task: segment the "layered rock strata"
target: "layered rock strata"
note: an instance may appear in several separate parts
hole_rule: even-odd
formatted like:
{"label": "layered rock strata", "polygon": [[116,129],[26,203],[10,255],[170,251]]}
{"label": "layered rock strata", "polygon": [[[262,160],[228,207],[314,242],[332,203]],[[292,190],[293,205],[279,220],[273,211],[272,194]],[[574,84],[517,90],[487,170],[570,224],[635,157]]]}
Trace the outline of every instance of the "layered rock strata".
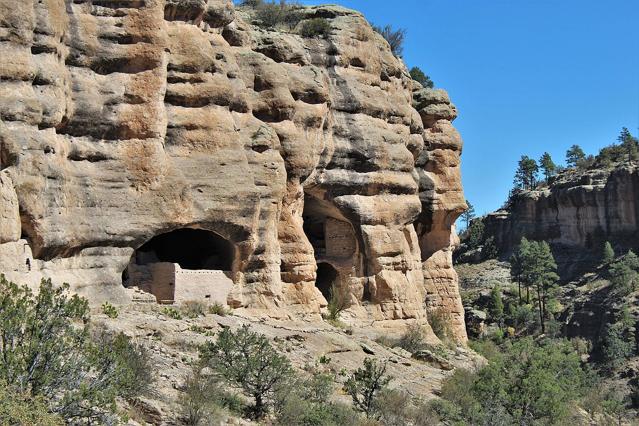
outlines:
{"label": "layered rock strata", "polygon": [[568,278],[592,266],[593,259],[600,256],[604,241],[611,241],[619,255],[627,249],[638,247],[639,231],[639,172],[635,164],[627,164],[604,170],[595,169],[582,172],[570,170],[555,178],[548,187],[533,191],[525,191],[514,195],[506,208],[490,214],[484,220],[487,235],[494,236],[497,246],[506,255],[518,244],[522,237],[538,240],[546,240],[554,247],[563,275]]}
{"label": "layered rock strata", "polygon": [[[75,290],[96,301],[125,302],[129,296],[122,283],[132,284],[127,265],[169,259],[225,271],[234,283],[226,302],[234,307],[279,317],[320,311],[326,304],[327,289],[319,285],[334,284],[347,300],[352,319],[426,319],[429,311],[444,315],[457,339],[465,340],[463,315],[450,253],[456,241],[452,225],[465,206],[459,175],[460,138],[451,124],[457,113],[443,90],[422,89],[410,79],[404,64],[393,56],[386,41],[357,12],[333,6],[301,8],[301,23],[289,30],[268,30],[253,24],[249,12],[234,9],[231,0],[0,0],[0,218],[0,270],[16,281],[34,284],[42,277],[69,282]],[[295,31],[306,19],[326,18],[332,30],[327,38],[303,38]],[[202,246],[183,242],[183,230],[203,231]],[[200,259],[206,247],[220,250]]]}

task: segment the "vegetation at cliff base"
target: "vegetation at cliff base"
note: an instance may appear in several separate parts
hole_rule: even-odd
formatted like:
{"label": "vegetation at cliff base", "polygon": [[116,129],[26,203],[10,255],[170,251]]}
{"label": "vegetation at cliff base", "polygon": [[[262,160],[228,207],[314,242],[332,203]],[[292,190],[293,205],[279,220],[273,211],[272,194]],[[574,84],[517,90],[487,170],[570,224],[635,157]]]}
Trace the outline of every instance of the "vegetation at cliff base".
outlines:
{"label": "vegetation at cliff base", "polygon": [[464,370],[457,370],[444,384],[441,394],[445,402],[437,410],[443,419],[455,424],[526,425],[549,424],[559,425],[568,423],[573,404],[578,403],[587,393],[596,380],[594,374],[582,364],[580,357],[569,342],[561,340],[544,340],[537,342],[529,337],[505,344],[502,352],[493,352],[488,364],[475,373]]}
{"label": "vegetation at cliff base", "polygon": [[16,419],[20,417],[38,419],[35,424],[56,424],[57,419],[62,419],[67,423],[110,423],[119,417],[115,402],[117,396],[130,399],[149,391],[153,379],[149,356],[144,348],[135,344],[125,334],[115,333],[89,326],[89,310],[87,300],[75,295],[69,295],[68,286],[54,287],[50,280],[43,280],[36,295],[27,287],[21,287],[0,277],[0,377],[6,397],[0,400],[0,412]]}

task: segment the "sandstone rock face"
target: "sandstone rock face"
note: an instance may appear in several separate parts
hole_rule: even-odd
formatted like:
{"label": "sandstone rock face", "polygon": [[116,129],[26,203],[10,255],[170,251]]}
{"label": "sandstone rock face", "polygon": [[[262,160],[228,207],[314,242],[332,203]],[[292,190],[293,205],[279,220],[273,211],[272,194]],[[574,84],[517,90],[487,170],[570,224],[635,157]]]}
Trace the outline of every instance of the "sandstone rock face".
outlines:
{"label": "sandstone rock face", "polygon": [[600,255],[603,242],[612,241],[618,254],[630,248],[636,248],[639,235],[639,173],[636,165],[627,165],[608,170],[590,170],[584,173],[570,172],[562,174],[549,187],[542,190],[522,192],[514,197],[507,209],[498,211],[487,216],[484,221],[488,235],[495,235],[497,245],[506,253],[518,244],[522,237],[549,241],[553,247],[562,247],[556,251],[561,269],[568,277],[591,265],[592,258]]}
{"label": "sandstone rock face", "polygon": [[[465,207],[459,172],[461,139],[451,124],[457,113],[443,90],[422,89],[410,79],[404,64],[392,55],[388,45],[357,12],[333,6],[303,8],[302,18],[326,17],[332,29],[327,39],[299,37],[294,30],[268,30],[252,25],[248,11],[234,10],[231,0],[23,0],[0,0],[0,199],[1,270],[17,281],[33,283],[43,276],[66,281],[93,300],[126,301],[127,265],[146,261],[199,262],[198,268],[226,270],[234,283],[227,299],[229,306],[281,317],[321,311],[331,283],[349,299],[351,317],[384,320],[415,318],[426,322],[427,312],[436,309],[450,319],[456,338],[465,340],[463,315],[450,253],[456,242],[452,224]],[[181,229],[207,231],[208,246],[180,240]]]}

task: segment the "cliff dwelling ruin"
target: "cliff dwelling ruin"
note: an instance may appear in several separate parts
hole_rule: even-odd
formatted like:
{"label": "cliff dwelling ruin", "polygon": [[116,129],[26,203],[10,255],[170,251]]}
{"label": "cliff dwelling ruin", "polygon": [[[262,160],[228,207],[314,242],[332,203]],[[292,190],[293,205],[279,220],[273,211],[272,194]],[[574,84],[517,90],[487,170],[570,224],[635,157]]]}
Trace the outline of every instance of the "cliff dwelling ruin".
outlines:
{"label": "cliff dwelling ruin", "polygon": [[122,275],[123,283],[126,287],[136,287],[155,296],[158,303],[171,303],[189,300],[201,300],[213,303],[227,304],[226,299],[233,285],[231,277],[233,267],[234,247],[231,243],[215,233],[200,229],[183,228],[157,235],[136,250]]}

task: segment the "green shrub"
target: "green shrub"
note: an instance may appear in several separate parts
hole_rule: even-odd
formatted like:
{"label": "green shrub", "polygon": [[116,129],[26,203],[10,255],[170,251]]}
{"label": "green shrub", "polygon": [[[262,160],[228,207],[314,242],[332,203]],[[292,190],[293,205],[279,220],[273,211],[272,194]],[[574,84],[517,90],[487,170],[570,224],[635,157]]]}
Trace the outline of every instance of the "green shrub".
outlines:
{"label": "green shrub", "polygon": [[401,57],[403,53],[403,47],[404,41],[406,34],[406,30],[402,28],[395,29],[390,25],[386,25],[383,27],[373,25],[373,30],[380,34],[389,44],[392,53],[397,57]]}
{"label": "green shrub", "polygon": [[437,423],[432,422],[434,413],[430,412],[426,413],[427,406],[421,403],[414,404],[411,397],[407,392],[391,389],[385,389],[380,391],[374,402],[374,406],[375,416],[383,426],[394,426],[417,425],[424,426]]}
{"label": "green shrub", "polygon": [[111,304],[108,302],[104,302],[101,307],[103,313],[109,317],[109,318],[114,319],[118,317],[119,313],[116,307]]}
{"label": "green shrub", "polygon": [[613,248],[609,241],[606,241],[603,246],[602,251],[601,257],[602,261],[602,264],[609,264],[613,262],[615,258],[615,253]]}
{"label": "green shrub", "polygon": [[208,310],[210,314],[220,315],[221,316],[225,316],[230,313],[229,312],[225,306],[217,302],[210,306]]}
{"label": "green shrub", "polygon": [[341,404],[331,403],[330,398],[334,389],[334,379],[332,375],[319,372],[314,372],[312,376],[306,379],[292,378],[288,381],[281,384],[277,389],[275,409],[277,424],[282,425],[327,426],[331,425],[356,424],[356,414],[351,408]]}
{"label": "green shrub", "polygon": [[187,377],[179,399],[179,404],[184,424],[196,426],[204,424],[205,419],[210,419],[217,424],[220,420],[219,410],[222,408],[215,397],[219,389],[216,383],[210,380],[203,379],[199,372]]}
{"label": "green shrub", "polygon": [[[419,67],[412,67],[409,72],[412,79],[420,83],[423,87],[428,88],[433,88],[434,84],[430,77],[423,72]],[[472,214],[474,214],[474,209],[469,203],[469,207],[467,211],[471,212],[471,214],[467,216],[468,218],[466,226],[468,226],[468,224],[472,218]]]}
{"label": "green shrub", "polygon": [[201,316],[205,316],[207,311],[205,303],[200,301],[194,300],[189,300],[182,303],[180,310],[187,318],[193,319]]}
{"label": "green shrub", "polygon": [[328,20],[324,18],[314,18],[303,22],[300,31],[300,36],[307,38],[315,38],[313,37],[327,38],[331,31],[331,26]]}
{"label": "green shrub", "polygon": [[448,340],[452,335],[450,324],[451,320],[450,315],[441,309],[436,309],[429,312],[428,321],[435,335],[442,340]]}
{"label": "green shrub", "polygon": [[482,259],[486,260],[489,259],[497,259],[499,255],[499,251],[496,244],[494,237],[490,235],[484,242],[481,251]]}
{"label": "green shrub", "polygon": [[103,377],[111,381],[119,396],[127,399],[131,399],[140,395],[147,394],[151,391],[154,380],[154,366],[151,360],[149,352],[144,346],[132,342],[131,338],[122,333],[116,333],[103,329],[93,330],[91,338],[92,347],[90,353],[91,361],[100,371],[109,372]]}
{"label": "green shrub", "polygon": [[612,324],[607,325],[600,343],[601,347],[602,359],[603,365],[609,370],[613,370],[617,368],[629,357],[633,354],[635,345],[633,333],[622,322],[617,322]]}
{"label": "green shrub", "polygon": [[504,314],[504,304],[502,299],[501,288],[499,284],[497,284],[491,289],[490,296],[490,300],[489,311],[492,321],[499,323],[502,321]]}
{"label": "green shrub", "polygon": [[479,218],[472,221],[469,226],[465,232],[464,238],[464,242],[472,249],[478,248],[484,242],[485,238],[484,232],[485,226],[481,218]]}
{"label": "green shrub", "polygon": [[277,353],[265,336],[251,331],[249,326],[244,325],[235,332],[229,329],[221,331],[216,342],[208,342],[200,347],[200,357],[204,365],[210,368],[232,384],[243,389],[246,395],[254,399],[253,417],[257,419],[262,418],[267,412],[274,389],[277,385],[290,377],[292,370],[290,363],[286,357]]}
{"label": "green shrub", "polygon": [[291,29],[295,28],[302,19],[304,15],[301,11],[301,6],[295,3],[288,3],[285,1],[281,1],[277,3],[273,2],[256,1],[251,7],[255,10],[254,15],[257,20],[259,25],[268,28],[275,28],[279,25],[283,25]]}
{"label": "green shrub", "polygon": [[327,309],[328,309],[328,319],[332,321],[337,321],[340,315],[349,305],[349,301],[348,297],[345,293],[337,284],[333,283],[329,291],[329,297]]}
{"label": "green shrub", "polygon": [[[135,346],[123,335],[116,335],[108,340],[92,339],[88,328],[89,312],[87,300],[68,293],[68,284],[55,289],[50,280],[42,280],[38,294],[34,295],[27,287],[19,287],[0,276],[0,366],[0,379],[20,395],[45,401],[51,412],[60,416],[68,423],[105,422],[115,422],[115,396],[133,397],[147,387],[148,381],[136,366],[138,362],[144,363],[145,358],[140,348]],[[147,372],[152,369],[147,365]]]}
{"label": "green shrub", "polygon": [[398,346],[412,353],[413,353],[425,348],[425,338],[423,326],[415,323],[409,325],[405,332],[393,346]]}
{"label": "green shrub", "polygon": [[201,370],[197,368],[187,377],[180,396],[179,403],[183,420],[185,424],[194,426],[201,425],[218,425],[222,419],[222,410],[226,409],[237,415],[243,415],[246,410],[246,405],[237,395],[224,391],[214,376],[204,376]]}
{"label": "green shrub", "polygon": [[64,422],[62,418],[49,412],[47,401],[42,397],[33,397],[27,393],[17,391],[3,382],[0,382],[0,425],[6,426],[13,425],[63,426]]}
{"label": "green shrub", "polygon": [[510,345],[505,343],[505,352],[492,358],[490,363],[475,373],[458,370],[442,386],[442,397],[454,406],[453,415],[460,414],[466,422],[473,424],[562,424],[576,402],[582,398],[593,384],[594,379],[591,372],[582,367],[580,358],[568,341],[547,339],[537,342],[530,338],[524,338]]}
{"label": "green shrub", "polygon": [[392,378],[386,375],[386,371],[387,367],[386,363],[378,364],[373,358],[366,358],[362,367],[353,372],[345,383],[345,389],[352,399],[355,408],[365,413],[368,418],[376,417],[375,406],[375,401],[379,393],[387,387]]}
{"label": "green shrub", "polygon": [[182,318],[181,312],[172,307],[166,307],[160,312],[164,315],[170,318],[177,320],[181,320]]}

